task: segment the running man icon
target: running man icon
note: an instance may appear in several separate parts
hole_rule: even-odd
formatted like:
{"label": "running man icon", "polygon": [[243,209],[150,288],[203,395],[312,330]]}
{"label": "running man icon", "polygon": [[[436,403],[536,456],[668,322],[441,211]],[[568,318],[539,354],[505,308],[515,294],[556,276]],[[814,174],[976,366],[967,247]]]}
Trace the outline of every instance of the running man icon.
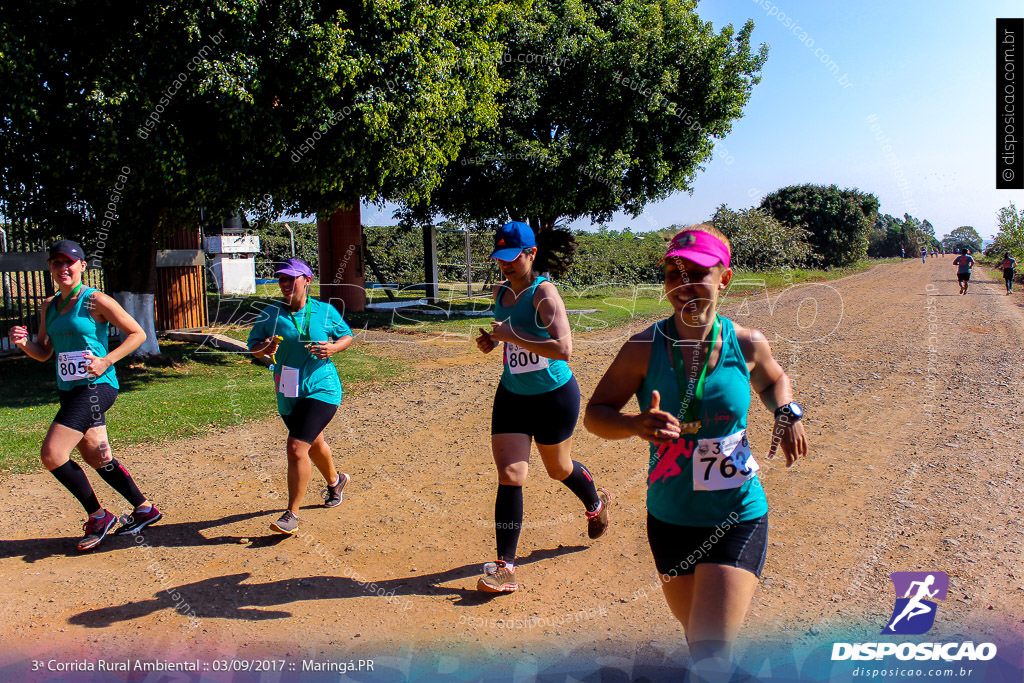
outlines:
{"label": "running man icon", "polygon": [[944,572],[895,572],[891,574],[897,597],[890,621],[882,633],[910,635],[926,633],[933,625],[937,609],[936,600],[945,600],[948,589],[949,578]]}

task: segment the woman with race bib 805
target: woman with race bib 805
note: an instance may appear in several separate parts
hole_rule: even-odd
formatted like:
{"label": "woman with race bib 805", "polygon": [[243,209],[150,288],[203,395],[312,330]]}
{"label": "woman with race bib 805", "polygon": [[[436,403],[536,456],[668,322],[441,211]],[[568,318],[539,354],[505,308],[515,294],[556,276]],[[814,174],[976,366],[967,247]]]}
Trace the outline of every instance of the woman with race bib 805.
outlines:
{"label": "woman with race bib 805", "polygon": [[[758,466],[745,432],[752,388],[776,418],[769,459],[781,444],[788,466],[807,453],[800,406],[793,401],[790,382],[761,331],[744,328],[717,314],[718,297],[732,279],[729,240],[713,226],[705,224],[685,229],[673,238],[663,262],[666,294],[675,314],[629,339],[602,378],[586,409],[586,428],[602,438],[619,439],[637,436],[651,443],[647,493],[648,539],[669,608],[682,624],[695,667],[711,670],[729,666],[732,648],[756,588],[766,555],[768,526],[766,497],[757,476]],[[638,399],[640,414],[626,414],[621,411],[634,394]]]}
{"label": "woman with race bib 805", "polygon": [[484,564],[484,575],[478,582],[479,591],[501,593],[518,590],[515,561],[524,512],[522,487],[526,481],[532,442],[535,442],[549,476],[563,483],[584,503],[590,539],[601,537],[608,525],[610,498],[605,490],[596,488],[588,468],[571,459],[571,440],[579,414],[580,390],[567,362],[572,352],[571,331],[565,306],[555,286],[537,271],[550,269],[544,253],[539,255],[533,230],[524,222],[508,222],[496,232],[493,254],[506,280],[494,287],[495,320],[490,331],[481,330],[476,344],[483,353],[489,353],[503,342],[503,370],[493,404],[491,426],[492,453],[499,474],[495,507],[497,562]]}
{"label": "woman with race bib 805", "polygon": [[[83,286],[82,277],[87,265],[81,245],[70,240],[60,240],[50,247],[48,261],[50,274],[58,285],[59,293],[43,303],[37,341],[31,341],[25,326],[13,326],[9,334],[11,341],[33,359],[42,362],[57,354],[57,379],[60,407],[44,439],[41,450],[41,462],[83,506],[88,517],[84,525],[85,535],[78,543],[79,550],[89,550],[100,544],[117,520],[116,516],[101,506],[84,471],[70,456],[75,447],[103,479],[132,505],[133,513],[123,516],[115,534],[137,533],[163,516],[142,494],[129,473],[112,455],[107,435],[105,414],[116,400],[119,386],[113,364],[130,354],[146,340],[146,334],[135,320],[112,298],[93,288]],[[113,351],[108,350],[109,325],[114,326],[125,335],[124,341]]]}

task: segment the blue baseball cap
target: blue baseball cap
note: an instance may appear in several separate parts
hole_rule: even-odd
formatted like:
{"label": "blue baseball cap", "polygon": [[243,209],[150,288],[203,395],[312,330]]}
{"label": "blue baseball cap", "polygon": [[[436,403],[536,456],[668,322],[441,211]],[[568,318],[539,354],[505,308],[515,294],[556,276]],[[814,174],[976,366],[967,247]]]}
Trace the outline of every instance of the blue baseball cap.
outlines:
{"label": "blue baseball cap", "polygon": [[282,263],[281,267],[276,270],[274,274],[282,274],[292,276],[305,276],[312,279],[313,275],[310,266],[300,259],[296,258],[291,258],[286,260]]}
{"label": "blue baseball cap", "polygon": [[536,238],[532,229],[528,224],[518,221],[511,221],[502,226],[495,232],[494,241],[494,250],[489,257],[505,261],[515,260],[524,249],[536,247]]}

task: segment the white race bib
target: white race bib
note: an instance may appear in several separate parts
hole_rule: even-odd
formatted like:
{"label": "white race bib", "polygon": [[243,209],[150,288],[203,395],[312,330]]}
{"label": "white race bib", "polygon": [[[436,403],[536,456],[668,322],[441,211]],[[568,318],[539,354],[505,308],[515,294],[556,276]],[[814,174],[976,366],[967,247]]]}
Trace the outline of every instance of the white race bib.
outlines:
{"label": "white race bib", "polygon": [[62,381],[69,382],[89,377],[88,368],[91,361],[85,358],[86,351],[73,351],[69,352],[63,352],[58,354],[57,365],[58,376]]}
{"label": "white race bib", "polygon": [[504,347],[504,362],[509,368],[511,374],[520,374],[544,369],[549,367],[549,359],[527,350],[517,344],[510,342],[505,342]]}
{"label": "white race bib", "polygon": [[299,395],[299,369],[287,366],[282,366],[279,380],[278,391],[288,398],[297,398]]}
{"label": "white race bib", "polygon": [[715,438],[700,439],[694,452],[692,465],[694,490],[711,491],[731,489],[740,487],[748,480],[756,476],[759,466],[751,452],[745,429],[728,436]]}

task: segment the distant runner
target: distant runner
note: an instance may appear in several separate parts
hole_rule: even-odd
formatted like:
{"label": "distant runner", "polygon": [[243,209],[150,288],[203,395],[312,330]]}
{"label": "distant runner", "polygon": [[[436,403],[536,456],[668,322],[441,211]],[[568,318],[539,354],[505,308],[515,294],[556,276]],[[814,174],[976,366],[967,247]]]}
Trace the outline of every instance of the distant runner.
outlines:
{"label": "distant runner", "polygon": [[1016,260],[1011,256],[1009,251],[1004,253],[1004,258],[1001,265],[1006,288],[1006,294],[1010,295],[1012,291],[1013,282],[1015,271]]}
{"label": "distant runner", "polygon": [[968,290],[971,271],[975,261],[967,248],[961,248],[961,255],[954,260],[953,264],[958,266],[957,276],[961,295],[965,295]]}
{"label": "distant runner", "polygon": [[927,250],[924,246],[921,250],[921,254],[922,262],[924,263],[926,262]]}

